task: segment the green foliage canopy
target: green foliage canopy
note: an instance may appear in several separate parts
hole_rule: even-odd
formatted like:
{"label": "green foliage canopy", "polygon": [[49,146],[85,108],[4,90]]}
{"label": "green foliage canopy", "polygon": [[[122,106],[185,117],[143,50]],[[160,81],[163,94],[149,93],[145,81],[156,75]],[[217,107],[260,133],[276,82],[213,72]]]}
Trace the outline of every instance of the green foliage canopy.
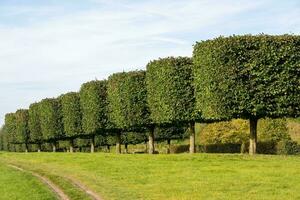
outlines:
{"label": "green foliage canopy", "polygon": [[16,131],[16,142],[19,143],[23,143],[27,144],[29,142],[30,136],[29,125],[28,127],[29,114],[27,109],[20,109],[15,112]]}
{"label": "green foliage canopy", "polygon": [[39,104],[39,108],[40,114],[39,112],[40,118],[41,128],[43,136],[43,139],[48,140],[56,140],[63,137],[64,136],[62,118],[61,105],[59,100],[54,98],[49,98],[42,100]]}
{"label": "green foliage canopy", "polygon": [[147,98],[150,111],[150,116],[155,124],[167,124],[181,122],[189,122],[194,120],[194,90],[192,85],[193,81],[192,70],[192,60],[187,57],[170,57],[151,61],[147,66],[147,72],[146,76],[147,94],[148,98]]}
{"label": "green foliage canopy", "polygon": [[34,103],[29,106],[28,127],[29,125],[30,138],[32,142],[37,143],[41,143],[43,139],[43,138],[40,121],[40,116],[39,105],[38,103]]}
{"label": "green foliage canopy", "polygon": [[186,132],[187,128],[182,126],[173,126],[169,127],[155,127],[154,132],[154,137],[156,141],[176,139],[183,139],[187,137],[188,135]]}
{"label": "green foliage canopy", "polygon": [[78,135],[82,133],[81,124],[82,116],[80,106],[80,98],[78,93],[74,92],[70,92],[59,97],[61,103],[62,109],[62,121],[63,121],[65,136],[70,137]]}
{"label": "green foliage canopy", "polygon": [[121,136],[122,145],[123,144],[138,144],[143,143],[148,140],[147,133],[143,132],[124,132]]}
{"label": "green foliage canopy", "polygon": [[93,134],[100,130],[107,129],[109,126],[107,112],[107,80],[102,80],[100,81],[96,80],[85,83],[81,86],[80,93],[80,102],[82,114],[82,127],[83,131],[87,134]]}
{"label": "green foliage canopy", "polygon": [[145,80],[146,75],[145,71],[134,71],[128,72],[116,73],[110,76],[108,80],[108,86],[107,90],[108,96],[109,119],[116,127],[124,130],[128,130],[134,127],[139,127],[150,123],[149,117],[149,113],[147,105],[147,94]]}
{"label": "green foliage canopy", "polygon": [[260,35],[256,36],[246,35],[242,36],[221,37],[211,40],[197,42],[194,48],[193,56],[194,66],[196,109],[197,114],[201,114],[205,118],[213,119],[232,118],[247,118],[245,119],[269,117],[274,118],[288,116],[292,117],[299,116],[300,108],[300,36],[288,35],[273,36],[267,35]]}
{"label": "green foliage canopy", "polygon": [[5,115],[5,130],[8,135],[8,139],[9,143],[16,143],[16,118],[15,113],[9,113]]}

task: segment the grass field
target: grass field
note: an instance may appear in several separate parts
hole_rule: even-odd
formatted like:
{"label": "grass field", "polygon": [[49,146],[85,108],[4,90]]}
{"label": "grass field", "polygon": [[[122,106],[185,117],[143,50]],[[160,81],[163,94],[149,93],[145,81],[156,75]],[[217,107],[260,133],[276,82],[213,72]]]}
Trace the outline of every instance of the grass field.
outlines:
{"label": "grass field", "polygon": [[[254,199],[268,199],[272,200],[293,199],[300,199],[300,157],[294,156],[258,156],[252,157],[245,155],[226,155],[202,154],[190,155],[186,154],[174,155],[119,155],[100,153],[90,154],[78,153],[74,154],[60,153],[31,153],[27,154],[15,153],[0,153],[0,163],[11,163],[43,174],[46,176],[55,176],[54,180],[62,180],[67,182],[65,178],[71,178],[79,181],[100,195],[104,199],[120,199],[124,200],[143,199]],[[40,186],[37,182],[31,181],[21,182],[30,178],[22,176],[17,172],[11,172],[10,178],[0,177],[0,184],[6,185],[7,180],[11,185],[18,181],[22,185],[29,185],[36,184]],[[39,193],[41,189],[37,189],[33,192]],[[72,195],[76,200],[76,195],[81,195],[76,193]],[[1,169],[9,170],[6,167],[1,166]],[[15,181],[11,182],[13,176]],[[1,191],[2,194],[7,192]],[[22,190],[17,193],[24,192]]]}
{"label": "grass field", "polygon": [[57,200],[56,196],[42,183],[36,178],[27,173],[21,172],[17,170],[8,167],[0,163],[0,199],[6,200],[29,200],[27,199],[36,200]]}

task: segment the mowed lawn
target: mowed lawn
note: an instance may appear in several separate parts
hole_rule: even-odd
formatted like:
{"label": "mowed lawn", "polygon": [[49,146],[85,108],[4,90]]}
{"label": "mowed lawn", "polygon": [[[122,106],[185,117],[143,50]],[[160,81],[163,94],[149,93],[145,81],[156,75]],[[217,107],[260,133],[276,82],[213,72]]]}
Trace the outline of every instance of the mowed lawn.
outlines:
{"label": "mowed lawn", "polygon": [[[27,154],[23,153],[2,153],[0,156],[0,162],[9,163],[13,163],[22,167],[47,174],[76,179],[84,184],[102,196],[104,200],[115,199],[129,200],[138,199],[231,199],[268,199],[272,200],[293,199],[300,199],[300,156],[265,156],[261,155],[252,157],[247,155],[213,154],[199,154],[191,155],[187,154],[167,155],[119,155],[100,153],[91,154],[87,153],[31,153]],[[22,181],[22,177],[16,176],[15,180]],[[1,184],[5,186],[5,179],[1,178]],[[32,184],[35,182],[29,181],[23,184]]]}
{"label": "mowed lawn", "polygon": [[3,200],[57,200],[56,196],[42,183],[36,178],[32,176],[28,173],[22,172],[11,168],[4,165],[0,162],[0,199]]}

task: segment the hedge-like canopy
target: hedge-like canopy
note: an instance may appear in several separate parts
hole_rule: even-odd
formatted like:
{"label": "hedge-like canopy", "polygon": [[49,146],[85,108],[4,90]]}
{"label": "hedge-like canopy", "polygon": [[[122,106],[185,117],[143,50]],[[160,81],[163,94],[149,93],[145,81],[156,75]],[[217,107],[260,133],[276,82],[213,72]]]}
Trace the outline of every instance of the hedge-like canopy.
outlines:
{"label": "hedge-like canopy", "polygon": [[108,110],[107,105],[107,80],[102,80],[100,81],[96,80],[85,83],[81,86],[80,93],[80,101],[82,116],[82,127],[83,131],[87,134],[93,134],[100,130],[108,128],[108,123],[107,110]]}
{"label": "hedge-like canopy", "polygon": [[170,57],[152,61],[147,65],[146,83],[147,87],[148,104],[150,109],[150,116],[154,123],[159,124],[165,124],[181,122],[189,122],[194,120],[193,112],[194,110],[194,90],[192,85],[193,81],[192,70],[192,62],[191,58],[185,57]]}
{"label": "hedge-like canopy", "polygon": [[241,36],[221,37],[214,39],[196,43],[193,54],[195,83],[196,108],[197,114],[202,114],[204,118],[215,119],[238,117],[244,118],[281,117],[287,116],[294,117],[299,116],[300,106],[300,36],[288,35],[274,36],[264,35],[253,36],[249,35]]}
{"label": "hedge-like canopy", "polygon": [[20,109],[15,112],[16,131],[16,142],[19,143],[26,143],[26,145],[29,141],[30,135],[29,128],[28,124],[29,114],[27,109]]}
{"label": "hedge-like canopy", "polygon": [[8,141],[11,143],[16,143],[16,120],[15,113],[9,113],[5,115],[5,128],[6,132],[8,135]]}
{"label": "hedge-like canopy", "polygon": [[70,137],[78,135],[82,133],[81,123],[82,117],[80,106],[80,98],[78,93],[74,92],[71,92],[60,96],[60,98],[62,109],[63,122],[65,135],[68,137]]}
{"label": "hedge-like canopy", "polygon": [[149,117],[149,113],[147,105],[147,94],[145,80],[146,75],[145,71],[134,71],[130,72],[115,73],[108,78],[108,88],[107,90],[108,94],[109,120],[113,123],[115,127],[126,130],[136,127],[140,127],[144,125],[148,125],[150,122]]}
{"label": "hedge-like canopy", "polygon": [[187,129],[186,127],[180,126],[173,126],[169,127],[156,127],[154,131],[154,137],[156,141],[159,141],[171,139],[183,139],[188,137],[188,134],[186,133]]}
{"label": "hedge-like canopy", "polygon": [[30,134],[30,138],[32,142],[37,143],[41,143],[43,139],[43,138],[40,121],[40,116],[39,105],[38,103],[34,103],[29,106],[29,114],[28,123]]}
{"label": "hedge-like canopy", "polygon": [[148,139],[147,133],[143,132],[124,132],[121,136],[121,140],[122,142],[120,143],[125,144],[138,144],[146,142]]}
{"label": "hedge-like canopy", "polygon": [[39,103],[40,118],[41,128],[43,136],[43,139],[48,140],[56,140],[63,137],[64,136],[62,118],[61,105],[58,99],[52,98],[48,98],[43,100]]}

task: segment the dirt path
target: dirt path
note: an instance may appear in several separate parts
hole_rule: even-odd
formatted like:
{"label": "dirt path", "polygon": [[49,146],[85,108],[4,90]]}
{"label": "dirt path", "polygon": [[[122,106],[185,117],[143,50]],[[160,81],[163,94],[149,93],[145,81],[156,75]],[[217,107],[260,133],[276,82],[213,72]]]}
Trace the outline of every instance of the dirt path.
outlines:
{"label": "dirt path", "polygon": [[[26,172],[29,173],[38,178],[43,182],[49,187],[50,187],[57,196],[62,200],[71,200],[61,189],[48,179],[34,172],[30,171],[28,171],[20,167],[10,164],[9,165],[9,166],[20,171]],[[88,195],[91,199],[96,200],[103,200],[99,195],[92,191],[87,187],[78,181],[74,179],[67,177],[63,177],[73,184],[74,186],[79,188]]]}
{"label": "dirt path", "polygon": [[84,185],[78,181],[74,179],[67,177],[64,178],[68,179],[74,186],[78,187],[87,194],[94,200],[103,200],[99,195],[92,191]]}
{"label": "dirt path", "polygon": [[48,179],[38,174],[31,171],[28,171],[21,168],[17,166],[13,165],[10,164],[9,166],[20,171],[26,172],[29,173],[38,178],[43,182],[49,187],[53,190],[53,192],[60,198],[58,199],[65,200],[70,200],[70,199],[61,189]]}

